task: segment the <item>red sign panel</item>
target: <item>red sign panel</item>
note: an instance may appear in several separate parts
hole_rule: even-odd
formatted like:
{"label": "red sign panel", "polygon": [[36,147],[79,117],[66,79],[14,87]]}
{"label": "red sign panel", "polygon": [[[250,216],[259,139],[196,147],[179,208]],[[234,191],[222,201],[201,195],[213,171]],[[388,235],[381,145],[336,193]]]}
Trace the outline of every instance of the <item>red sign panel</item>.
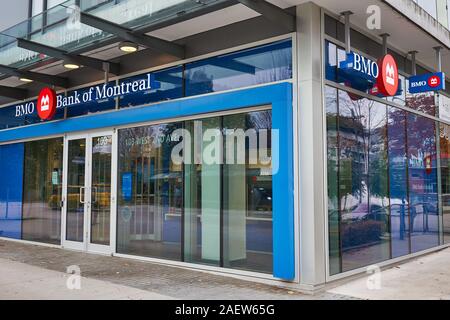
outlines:
{"label": "red sign panel", "polygon": [[51,120],[54,116],[56,112],[57,102],[56,93],[53,89],[49,88],[44,88],[40,93],[37,102],[37,110],[39,117],[43,120]]}
{"label": "red sign panel", "polygon": [[431,76],[428,80],[428,85],[432,88],[436,88],[440,86],[441,84],[441,78],[435,75]]}
{"label": "red sign panel", "polygon": [[388,54],[382,58],[378,61],[379,71],[379,75],[377,79],[377,86],[380,93],[386,96],[395,96],[398,90],[399,82],[399,77],[398,68],[395,60],[392,55]]}

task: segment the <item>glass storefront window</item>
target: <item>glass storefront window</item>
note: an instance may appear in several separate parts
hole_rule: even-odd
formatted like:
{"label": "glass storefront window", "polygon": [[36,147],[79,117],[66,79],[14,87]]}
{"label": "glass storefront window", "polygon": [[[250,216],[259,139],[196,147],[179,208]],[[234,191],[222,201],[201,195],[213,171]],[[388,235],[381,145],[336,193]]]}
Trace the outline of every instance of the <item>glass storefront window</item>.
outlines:
{"label": "glass storefront window", "polygon": [[[446,152],[448,145],[445,136],[446,126],[438,125],[434,120],[342,90],[328,87],[325,89],[327,117],[328,184],[329,258],[330,274],[336,274],[434,247],[442,243],[439,231],[441,227],[446,235],[446,224],[448,178]],[[435,93],[409,94],[407,77],[399,75],[402,85],[402,95],[384,98],[389,102],[415,110],[425,115],[445,117],[447,112],[443,102],[439,103]],[[339,63],[345,59],[345,50],[326,40],[325,79],[347,86],[351,84],[339,72]],[[440,227],[441,221],[441,211],[444,215],[444,225]],[[424,69],[418,67],[418,74],[427,73]],[[405,66],[399,63],[399,68],[403,70]],[[399,62],[403,57],[396,57]]]}
{"label": "glass storefront window", "polygon": [[119,130],[119,151],[118,200],[117,251],[121,253],[170,259],[171,260],[181,260],[181,243],[182,195],[181,191],[183,178],[181,169],[171,163],[171,149],[178,143],[172,140],[172,133],[182,127],[180,123],[151,126]]}
{"label": "glass storefront window", "polygon": [[443,225],[443,238],[445,244],[450,243],[450,126],[445,124],[440,124],[440,163],[441,185],[441,201],[442,205]]}
{"label": "glass storefront window", "polygon": [[[119,130],[119,167],[117,251],[121,253],[162,258],[224,267],[272,273],[272,221],[271,110],[254,112]],[[230,161],[228,155],[237,157],[236,162]],[[182,161],[176,160],[178,155],[182,156]]]}
{"label": "glass storefront window", "polygon": [[417,94],[410,94],[408,89],[406,90],[405,105],[410,108],[414,110],[422,112],[422,113],[434,116],[437,114],[436,109],[435,92],[429,92]]}
{"label": "glass storefront window", "polygon": [[408,185],[408,168],[407,145],[407,130],[406,126],[407,120],[407,115],[406,111],[388,106],[388,151],[390,199],[390,213],[392,258],[399,257],[410,253],[410,227]]}
{"label": "glass storefront window", "polygon": [[411,241],[411,252],[416,252],[437,246],[439,245],[439,221],[437,167],[436,146],[436,128],[433,120],[413,114],[408,114],[407,123],[407,137],[409,168],[408,166],[410,225]]}
{"label": "glass storefront window", "polygon": [[340,238],[339,225],[340,221],[339,210],[339,199],[338,186],[339,188],[338,175],[339,171],[338,136],[337,118],[338,110],[337,96],[338,90],[327,86],[325,90],[326,108],[327,140],[327,158],[328,200],[328,215],[329,237],[329,257],[330,273],[333,274],[338,273],[341,267],[340,254]]}
{"label": "glass storefront window", "polygon": [[[223,198],[223,237],[224,267],[242,269],[272,273],[272,194],[271,139],[272,118],[270,110],[245,114],[232,115],[223,117],[223,129],[226,141],[224,151],[226,158],[223,168],[222,180]],[[234,142],[239,140],[238,128],[245,130],[249,137],[248,143],[236,146]],[[246,154],[245,161],[238,161],[240,151]],[[259,154],[258,160],[252,158],[254,154]],[[252,140],[252,134],[259,139]]]}
{"label": "glass storefront window", "polygon": [[[175,99],[183,97],[183,69],[180,65],[176,67],[152,73],[154,80],[154,89],[136,94],[129,94],[120,97],[119,106],[123,108],[142,105],[155,102]],[[131,82],[147,78],[147,74],[142,75],[124,79],[119,82],[119,84]]]}
{"label": "glass storefront window", "polygon": [[[439,203],[439,191],[442,190],[443,211],[446,212],[448,178],[446,153],[449,145],[445,139],[446,126],[440,125],[440,141],[437,140],[437,126],[434,120],[374,101],[345,91],[326,87],[327,117],[328,185],[329,235],[330,274],[335,274],[438,246],[441,242],[439,233],[441,208]],[[438,158],[439,142],[441,152]]]}
{"label": "glass storefront window", "polygon": [[190,96],[233,89],[241,87],[284,80],[292,78],[292,40],[284,40],[279,42],[225,55],[187,64],[186,67],[186,96]]}
{"label": "glass storefront window", "polygon": [[[185,246],[185,260],[189,262],[199,263],[220,266],[221,260],[221,231],[223,223],[221,216],[222,206],[221,202],[222,190],[221,181],[222,171],[222,167],[220,159],[222,150],[214,151],[213,159],[205,163],[204,161],[195,161],[195,159],[203,159],[203,151],[208,147],[210,143],[219,143],[223,140],[221,134],[222,120],[219,116],[211,118],[187,122],[185,127],[188,131],[190,136],[195,138],[191,139],[190,149],[195,150],[189,164],[185,164],[185,188],[184,192],[186,201],[185,204]],[[211,140],[206,141],[202,138],[208,132],[212,133]],[[197,132],[201,133],[196,137]]]}
{"label": "glass storefront window", "polygon": [[386,165],[386,107],[379,103],[339,90],[339,125],[339,186],[341,247],[342,261],[342,270],[346,271],[388,259],[389,255],[388,212]]}
{"label": "glass storefront window", "polygon": [[53,244],[60,244],[61,230],[61,205],[62,183],[62,174],[63,142],[62,138],[55,139],[27,142],[25,144],[24,177],[23,210],[22,235],[22,239]]}

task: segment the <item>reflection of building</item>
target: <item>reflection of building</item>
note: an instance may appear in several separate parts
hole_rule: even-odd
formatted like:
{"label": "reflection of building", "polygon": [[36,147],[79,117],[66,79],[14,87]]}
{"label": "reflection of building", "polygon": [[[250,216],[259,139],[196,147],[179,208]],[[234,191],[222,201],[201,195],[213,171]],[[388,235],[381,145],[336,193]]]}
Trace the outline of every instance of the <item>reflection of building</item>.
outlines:
{"label": "reflection of building", "polygon": [[[448,243],[448,215],[450,211],[447,124],[442,119],[444,108],[437,107],[434,93],[411,95],[407,89],[412,65],[407,50],[418,49],[418,74],[434,71],[429,60],[432,46],[450,46],[448,38],[426,12],[410,1],[376,1],[385,20],[393,19],[396,29],[386,26],[388,49],[398,63],[402,88],[395,97],[381,98],[359,88],[338,66],[345,58],[345,31],[340,14],[344,9],[364,13],[373,0],[354,1],[348,9],[338,1],[269,1],[276,15],[258,13],[233,1],[159,1],[127,0],[104,3],[80,2],[82,15],[116,23],[105,31],[72,20],[74,14],[63,5],[39,14],[19,26],[3,31],[0,37],[0,164],[6,171],[0,180],[0,237],[56,244],[69,249],[137,258],[149,258],[164,263],[247,276],[292,282],[297,288],[313,290],[346,275],[364,271],[367,264],[384,263]],[[178,150],[178,158],[200,159],[205,149],[209,159],[223,160],[236,147],[221,143],[214,152],[217,134],[226,135],[239,128],[268,133],[267,144],[252,144],[249,137],[244,138],[245,163],[175,162],[171,151]],[[384,51],[377,31],[367,30],[365,14],[352,19],[351,48],[375,62]],[[57,109],[52,121],[42,121],[37,112],[36,98],[44,86],[55,87],[58,95],[70,97],[73,104]],[[118,40],[117,25],[134,30],[136,44]],[[62,61],[58,51],[47,52],[48,46],[62,50],[71,61]],[[159,35],[163,26],[166,38],[156,42],[145,34]],[[191,152],[175,149],[181,144],[192,145]],[[152,87],[139,88],[139,82],[148,79]],[[193,134],[191,141],[178,128]],[[109,96],[96,99],[97,90]],[[256,163],[247,155],[257,153]],[[105,79],[105,65],[111,74]]]}

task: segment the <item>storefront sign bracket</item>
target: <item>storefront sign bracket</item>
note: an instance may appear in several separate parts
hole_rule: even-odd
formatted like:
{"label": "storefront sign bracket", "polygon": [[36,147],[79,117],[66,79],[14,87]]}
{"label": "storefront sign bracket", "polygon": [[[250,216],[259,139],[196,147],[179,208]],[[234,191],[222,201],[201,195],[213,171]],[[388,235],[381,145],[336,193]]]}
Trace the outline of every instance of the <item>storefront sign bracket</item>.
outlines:
{"label": "storefront sign bracket", "polygon": [[110,64],[106,62],[104,62],[103,65],[103,67],[105,75],[105,83],[106,85],[109,81]]}
{"label": "storefront sign bracket", "polygon": [[390,35],[391,34],[385,33],[384,33],[379,36],[382,38],[382,55],[384,56],[388,54],[388,39]]}
{"label": "storefront sign bracket", "polygon": [[414,50],[409,52],[408,52],[411,56],[412,70],[411,72],[413,76],[416,76],[417,74],[417,69],[416,58],[416,54],[419,52]]}
{"label": "storefront sign bracket", "polygon": [[437,68],[437,72],[442,72],[442,54],[441,56],[442,47],[440,46],[438,46],[433,48],[436,52]]}
{"label": "storefront sign bracket", "polygon": [[344,16],[345,22],[345,45],[346,53],[350,53],[351,51],[351,33],[350,16],[354,13],[350,11],[345,11],[340,14],[343,16]]}

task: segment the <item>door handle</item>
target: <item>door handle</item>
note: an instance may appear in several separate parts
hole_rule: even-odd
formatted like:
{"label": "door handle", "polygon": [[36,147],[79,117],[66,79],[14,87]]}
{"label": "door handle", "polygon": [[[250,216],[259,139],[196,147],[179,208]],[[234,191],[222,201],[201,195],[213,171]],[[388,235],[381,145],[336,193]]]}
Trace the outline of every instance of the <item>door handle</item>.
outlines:
{"label": "door handle", "polygon": [[98,193],[97,191],[97,187],[92,187],[93,195],[94,195],[93,198],[92,203],[97,203],[97,197]]}
{"label": "door handle", "polygon": [[80,199],[80,203],[85,204],[84,195],[84,193],[85,187],[80,187],[79,194]]}

